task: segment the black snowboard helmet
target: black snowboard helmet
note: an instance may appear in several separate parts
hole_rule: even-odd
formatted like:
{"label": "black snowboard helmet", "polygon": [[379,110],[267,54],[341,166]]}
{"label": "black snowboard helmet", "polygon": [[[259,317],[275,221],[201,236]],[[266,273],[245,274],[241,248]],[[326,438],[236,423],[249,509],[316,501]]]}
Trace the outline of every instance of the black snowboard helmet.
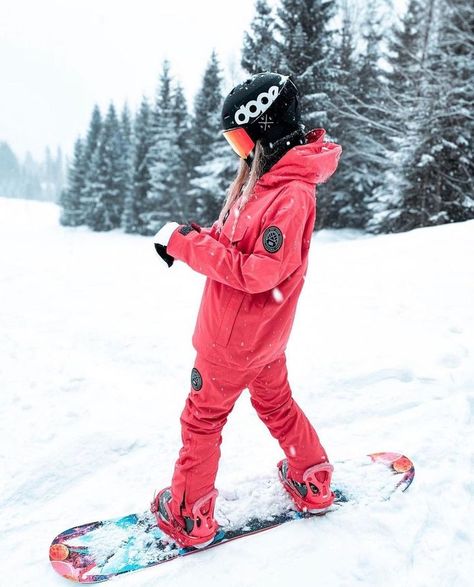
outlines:
{"label": "black snowboard helmet", "polygon": [[224,101],[221,116],[221,121],[223,134],[235,152],[250,165],[253,158],[253,153],[256,141],[260,140],[264,147],[270,147],[279,140],[297,131],[301,131],[303,127],[300,121],[299,92],[291,76],[285,76],[277,73],[263,72],[252,76],[242,83],[233,88]]}

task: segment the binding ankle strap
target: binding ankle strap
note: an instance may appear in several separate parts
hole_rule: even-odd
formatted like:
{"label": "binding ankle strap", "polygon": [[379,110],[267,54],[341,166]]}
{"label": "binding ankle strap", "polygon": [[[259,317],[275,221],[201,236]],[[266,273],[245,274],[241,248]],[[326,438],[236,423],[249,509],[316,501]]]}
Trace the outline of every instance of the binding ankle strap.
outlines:
{"label": "binding ankle strap", "polygon": [[219,492],[214,488],[212,491],[199,499],[193,504],[192,511],[193,517],[198,527],[204,527],[211,530],[215,527],[214,514],[215,503]]}
{"label": "binding ankle strap", "polygon": [[[316,487],[322,498],[330,497],[331,493],[330,484],[334,467],[329,463],[320,463],[322,464],[315,465],[306,470],[303,475],[303,480],[307,485],[312,484]],[[317,477],[317,473],[326,473],[324,481],[320,481]]]}

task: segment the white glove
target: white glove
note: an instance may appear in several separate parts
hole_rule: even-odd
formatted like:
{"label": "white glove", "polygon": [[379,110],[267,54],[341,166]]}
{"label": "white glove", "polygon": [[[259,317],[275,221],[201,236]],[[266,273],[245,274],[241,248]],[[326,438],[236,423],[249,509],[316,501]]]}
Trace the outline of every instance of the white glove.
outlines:
{"label": "white glove", "polygon": [[157,232],[154,238],[154,243],[159,244],[165,247],[167,246],[172,234],[180,225],[175,222],[168,222]]}

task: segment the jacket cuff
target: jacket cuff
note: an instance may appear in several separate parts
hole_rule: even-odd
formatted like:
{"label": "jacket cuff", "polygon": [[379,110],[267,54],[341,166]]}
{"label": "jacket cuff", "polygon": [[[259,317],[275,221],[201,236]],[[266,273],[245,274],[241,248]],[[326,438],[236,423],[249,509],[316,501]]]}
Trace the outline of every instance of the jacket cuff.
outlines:
{"label": "jacket cuff", "polygon": [[187,241],[191,241],[194,236],[199,234],[200,230],[199,232],[193,225],[180,225],[172,234],[169,240],[167,247],[167,253],[173,257],[182,260],[182,256],[181,251],[186,245]]}

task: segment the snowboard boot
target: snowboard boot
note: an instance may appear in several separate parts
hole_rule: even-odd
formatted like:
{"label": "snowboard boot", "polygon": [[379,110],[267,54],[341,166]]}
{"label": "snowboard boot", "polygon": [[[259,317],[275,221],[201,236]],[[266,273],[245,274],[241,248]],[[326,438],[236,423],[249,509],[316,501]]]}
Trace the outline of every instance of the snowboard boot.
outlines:
{"label": "snowboard boot", "polygon": [[310,467],[303,473],[303,482],[299,482],[292,480],[288,470],[288,461],[285,459],[278,463],[279,478],[283,486],[290,495],[299,510],[304,512],[315,513],[323,513],[330,507],[336,497],[330,488],[330,484],[333,470],[333,466],[328,463],[324,463]]}
{"label": "snowboard boot", "polygon": [[215,503],[218,492],[214,489],[206,495],[195,502],[192,508],[192,516],[175,516],[172,511],[171,506],[172,495],[170,486],[159,492],[151,504],[151,512],[155,514],[158,527],[166,534],[178,543],[181,547],[188,547],[203,548],[212,542],[218,530],[218,525],[214,517],[214,511]]}

